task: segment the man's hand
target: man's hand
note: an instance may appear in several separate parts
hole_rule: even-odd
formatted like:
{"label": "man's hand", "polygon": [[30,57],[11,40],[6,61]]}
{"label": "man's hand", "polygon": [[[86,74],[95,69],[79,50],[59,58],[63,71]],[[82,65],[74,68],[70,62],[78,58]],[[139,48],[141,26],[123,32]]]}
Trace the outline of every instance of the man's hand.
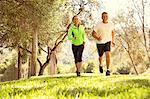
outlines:
{"label": "man's hand", "polygon": [[92,34],[93,37],[98,40],[102,40],[102,37],[97,35],[95,31],[93,31]]}
{"label": "man's hand", "polygon": [[100,41],[101,39],[102,41],[102,36],[100,36],[96,39]]}
{"label": "man's hand", "polygon": [[115,47],[115,43],[113,41],[111,44],[112,47]]}

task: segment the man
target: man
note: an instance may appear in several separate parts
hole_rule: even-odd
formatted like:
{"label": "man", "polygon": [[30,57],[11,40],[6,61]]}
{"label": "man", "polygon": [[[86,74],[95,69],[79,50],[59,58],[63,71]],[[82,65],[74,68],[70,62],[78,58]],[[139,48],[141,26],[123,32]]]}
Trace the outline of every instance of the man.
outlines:
{"label": "man", "polygon": [[113,25],[109,22],[108,21],[108,14],[107,12],[103,12],[102,15],[102,22],[98,22],[96,26],[95,25],[94,29],[92,33],[92,36],[96,39],[96,43],[98,51],[99,57],[99,69],[100,73],[103,73],[103,69],[102,62],[103,55],[105,52],[106,58],[106,63],[107,67],[106,76],[109,76],[110,74],[109,65],[110,67],[110,56],[111,46],[114,47],[115,45],[114,41],[114,37],[115,33],[114,34],[114,29]]}

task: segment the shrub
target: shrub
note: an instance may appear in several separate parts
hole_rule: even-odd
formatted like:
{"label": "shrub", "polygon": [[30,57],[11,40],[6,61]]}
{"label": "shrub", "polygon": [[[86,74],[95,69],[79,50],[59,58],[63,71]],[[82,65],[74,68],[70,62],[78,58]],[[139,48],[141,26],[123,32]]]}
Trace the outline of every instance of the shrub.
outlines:
{"label": "shrub", "polygon": [[129,74],[131,69],[132,68],[127,66],[123,66],[119,68],[117,68],[117,72],[121,74]]}
{"label": "shrub", "polygon": [[83,71],[86,73],[93,73],[94,65],[94,63],[93,62],[89,62],[85,70]]}

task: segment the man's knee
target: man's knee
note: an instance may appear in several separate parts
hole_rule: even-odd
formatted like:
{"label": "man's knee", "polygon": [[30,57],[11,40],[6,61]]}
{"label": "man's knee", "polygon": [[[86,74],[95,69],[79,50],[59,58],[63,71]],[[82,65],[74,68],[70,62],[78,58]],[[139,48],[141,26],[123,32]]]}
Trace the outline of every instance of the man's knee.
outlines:
{"label": "man's knee", "polygon": [[109,55],[111,54],[110,51],[106,51],[106,58],[111,56]]}

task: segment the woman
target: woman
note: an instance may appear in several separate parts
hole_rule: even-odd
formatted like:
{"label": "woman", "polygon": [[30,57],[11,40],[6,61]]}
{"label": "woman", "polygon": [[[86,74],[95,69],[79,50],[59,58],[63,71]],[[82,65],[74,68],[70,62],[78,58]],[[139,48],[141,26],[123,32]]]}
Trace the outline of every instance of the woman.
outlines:
{"label": "woman", "polygon": [[72,22],[72,23],[69,28],[68,33],[68,39],[72,41],[72,49],[75,61],[76,69],[77,76],[80,76],[80,68],[82,64],[82,55],[84,47],[84,43],[85,33],[84,27],[81,25],[80,24],[79,20],[77,15],[73,17]]}

